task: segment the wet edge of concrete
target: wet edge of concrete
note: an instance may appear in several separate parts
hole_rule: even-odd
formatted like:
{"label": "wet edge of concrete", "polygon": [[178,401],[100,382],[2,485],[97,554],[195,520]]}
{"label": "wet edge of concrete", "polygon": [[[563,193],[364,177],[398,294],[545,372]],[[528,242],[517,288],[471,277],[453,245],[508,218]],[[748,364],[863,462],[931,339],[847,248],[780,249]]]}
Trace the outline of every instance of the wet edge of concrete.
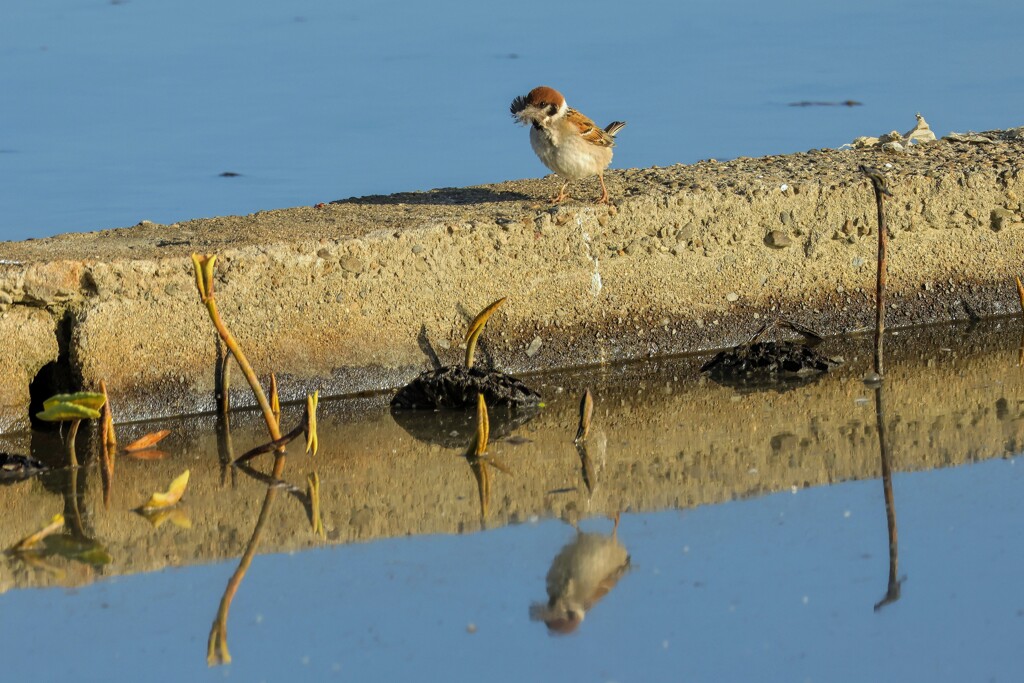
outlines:
{"label": "wet edge of concrete", "polygon": [[[574,521],[588,516],[689,508],[731,500],[879,476],[880,460],[873,393],[861,380],[871,367],[871,339],[827,341],[823,349],[848,361],[835,374],[791,391],[740,393],[696,377],[697,358],[660,359],[651,364],[580,370],[549,376],[541,388],[548,405],[534,420],[515,430],[520,439],[493,442],[489,451],[512,471],[511,476],[492,468],[490,510],[482,522],[477,485],[461,450],[420,442],[395,424],[379,397],[354,414],[345,412],[351,405],[327,404],[321,419],[321,454],[312,459],[293,448],[259,552],[267,553],[409,535],[463,533],[550,517]],[[57,573],[9,555],[0,557],[0,589],[38,585],[75,585],[114,575],[220,560],[239,555],[251,533],[267,488],[268,458],[253,463],[256,476],[222,465],[225,448],[238,454],[266,437],[258,413],[236,414],[232,436],[226,439],[209,416],[167,422],[175,431],[165,444],[167,458],[143,461],[121,454],[116,465],[109,506],[104,504],[102,478],[96,464],[0,488],[0,547],[7,547],[45,525],[55,512],[78,510],[89,533],[104,545],[114,561],[101,569],[53,558]],[[885,395],[887,432],[895,471],[910,472],[1016,456],[1024,444],[1024,372],[1016,365],[1021,326],[1017,321],[950,330],[936,327],[913,330],[891,337]],[[187,467],[193,472],[182,511],[191,524],[187,529],[168,521],[158,528],[131,510]],[[587,385],[595,391],[595,420],[588,443],[595,477],[593,493],[587,490],[573,443],[579,393]],[[302,497],[308,472],[319,473],[326,541],[313,534]],[[155,425],[121,429],[122,441],[136,437]],[[79,496],[62,496],[62,489],[73,476]],[[881,522],[877,544],[881,558],[888,543]],[[877,519],[884,519],[883,499],[879,485]],[[285,414],[286,425],[298,420],[297,409]]]}

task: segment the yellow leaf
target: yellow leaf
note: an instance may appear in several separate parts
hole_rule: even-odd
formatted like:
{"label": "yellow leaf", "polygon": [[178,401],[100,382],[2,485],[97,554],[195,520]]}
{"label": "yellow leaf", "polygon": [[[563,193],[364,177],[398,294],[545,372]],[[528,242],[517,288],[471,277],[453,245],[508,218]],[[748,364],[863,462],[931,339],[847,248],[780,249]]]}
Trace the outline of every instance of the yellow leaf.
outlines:
{"label": "yellow leaf", "polygon": [[478,339],[482,331],[484,326],[493,313],[505,302],[507,297],[503,297],[493,302],[484,309],[471,323],[464,338],[467,345],[465,359],[465,365],[467,369],[472,367]]}
{"label": "yellow leaf", "polygon": [[507,297],[503,297],[486,306],[471,323],[468,328],[464,341],[468,342],[474,335],[478,335],[480,331],[494,312],[506,301]]}
{"label": "yellow leaf", "polygon": [[88,419],[95,419],[100,417],[100,411],[82,405],[71,403],[58,402],[46,405],[44,410],[36,414],[37,418],[44,421],[57,422],[64,421]]}
{"label": "yellow leaf", "polygon": [[170,434],[170,430],[165,429],[150,433],[138,439],[125,447],[125,452],[138,451],[147,449],[152,447],[160,441]]}
{"label": "yellow leaf", "polygon": [[271,411],[278,420],[280,420],[281,409],[277,382],[275,373],[271,373],[270,392],[270,399]]}
{"label": "yellow leaf", "polygon": [[189,470],[185,470],[184,472],[172,481],[166,493],[157,492],[152,495],[149,501],[140,507],[140,510],[144,512],[155,510],[172,506],[178,503],[183,495],[187,486],[190,474]]}
{"label": "yellow leaf", "polygon": [[204,304],[213,294],[213,276],[216,259],[216,255],[201,255],[193,253],[191,256],[193,262],[197,288]]}
{"label": "yellow leaf", "polygon": [[87,392],[78,392],[70,394],[61,394],[55,395],[44,401],[43,405],[44,411],[57,403],[64,403],[77,405],[97,411],[104,405],[106,398],[103,393]]}

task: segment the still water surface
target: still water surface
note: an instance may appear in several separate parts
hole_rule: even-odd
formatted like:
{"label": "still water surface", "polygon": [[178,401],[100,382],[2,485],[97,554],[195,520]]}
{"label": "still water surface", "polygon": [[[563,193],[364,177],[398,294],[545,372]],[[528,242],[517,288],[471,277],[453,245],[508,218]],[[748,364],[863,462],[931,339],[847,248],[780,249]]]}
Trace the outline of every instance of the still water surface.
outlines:
{"label": "still water surface", "polygon": [[[938,134],[1019,126],[1024,103],[1023,3],[984,0],[972,3],[866,0],[853,3],[720,1],[628,3],[595,0],[585,5],[528,0],[501,4],[454,0],[406,2],[261,1],[58,0],[42,3],[6,3],[0,25],[0,239],[16,239],[134,224],[144,219],[162,222],[318,203],[352,196],[486,183],[547,174],[507,112],[511,98],[543,83],[560,88],[571,103],[600,123],[626,119],[614,167],[640,167],[838,147],[858,136],[910,129],[921,111]],[[787,106],[794,102],[838,102],[855,99],[864,106]]]}
{"label": "still water surface", "polygon": [[[781,392],[737,390],[698,378],[699,358],[680,358],[530,377],[548,403],[533,420],[511,427],[489,447],[511,474],[491,468],[487,505],[457,444],[471,439],[471,420],[453,419],[435,437],[395,422],[383,396],[322,404],[320,455],[311,460],[293,446],[279,485],[268,488],[269,461],[246,469],[222,467],[221,460],[265,439],[258,414],[237,413],[228,438],[211,416],[120,426],[122,442],[162,426],[174,429],[157,460],[120,455],[109,488],[87,455],[87,466],[0,488],[0,539],[6,548],[64,510],[110,555],[107,562],[62,556],[0,557],[0,634],[4,679],[153,680],[488,680],[711,681],[1018,680],[1024,595],[1017,587],[1024,567],[1024,469],[1024,373],[1020,366],[1021,324],[1003,321],[979,326],[901,330],[890,339],[883,407],[894,506],[887,509],[877,422],[877,395],[860,380],[869,369],[870,339],[830,340],[821,349],[847,362],[824,379]],[[631,566],[570,635],[553,635],[531,616],[531,605],[546,602],[545,576],[563,547],[578,539],[573,524],[612,543],[614,514],[622,513],[614,539],[631,555]],[[207,641],[221,598],[264,508],[259,548],[224,621],[232,663],[207,668]],[[187,466],[193,473],[179,519],[156,526],[130,511]],[[573,444],[577,399],[584,386],[593,390],[597,407],[588,449],[594,465],[589,487]],[[61,464],[60,443],[39,435],[5,435],[2,446]],[[305,480],[318,472],[326,539],[312,533]],[[283,423],[298,419],[293,406]]]}
{"label": "still water surface", "polygon": [[[908,572],[900,602],[872,611],[886,589],[887,545],[881,486],[877,481],[850,483],[688,511],[625,515],[618,535],[632,555],[633,569],[584,621],[577,634],[554,638],[528,619],[528,605],[543,598],[546,565],[576,531],[559,521],[529,523],[481,534],[389,540],[258,558],[230,615],[231,663],[227,669],[206,670],[206,635],[222,589],[234,567],[228,563],[117,579],[69,593],[55,589],[12,592],[2,599],[5,679],[146,680],[383,680],[776,681],[1014,681],[1020,676],[1024,594],[1017,588],[1024,561],[1020,540],[1024,535],[1023,470],[1020,463],[1001,461],[895,477],[899,499],[902,564]],[[585,529],[610,531],[611,523],[590,519]]]}

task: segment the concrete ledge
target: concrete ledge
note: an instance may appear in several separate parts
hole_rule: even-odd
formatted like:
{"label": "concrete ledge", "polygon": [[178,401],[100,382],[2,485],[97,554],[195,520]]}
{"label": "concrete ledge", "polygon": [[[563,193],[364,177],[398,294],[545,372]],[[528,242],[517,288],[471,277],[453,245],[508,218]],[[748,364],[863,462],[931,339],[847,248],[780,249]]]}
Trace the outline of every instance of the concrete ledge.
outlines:
{"label": "concrete ledge", "polygon": [[[0,245],[0,305],[18,321],[27,309],[50,318],[29,326],[4,322],[8,345],[26,358],[0,371],[11,394],[2,400],[0,424],[22,425],[27,411],[25,381],[43,361],[63,352],[72,384],[94,387],[105,378],[121,419],[198,412],[213,409],[214,333],[194,289],[189,253],[219,253],[217,298],[225,319],[260,373],[277,372],[289,399],[315,387],[335,395],[396,386],[430,364],[422,348],[428,340],[446,362],[456,360],[466,320],[488,302],[505,295],[510,301],[489,325],[483,347],[503,369],[519,372],[721,347],[746,337],[768,316],[787,315],[826,333],[844,333],[870,325],[875,251],[874,204],[869,184],[856,169],[860,163],[889,168],[891,189],[890,326],[1008,314],[1017,308],[1013,277],[1024,262],[1024,224],[1022,220],[1024,129],[991,133],[993,144],[938,141],[898,155],[872,150],[821,150],[796,155],[619,171],[608,176],[615,207],[575,203],[553,208],[545,202],[556,187],[552,179],[347,200],[331,204],[164,225],[143,222],[136,227]],[[41,330],[64,330],[43,341]]]}
{"label": "concrete ledge", "polygon": [[29,425],[28,407],[30,399],[29,385],[45,365],[58,361],[57,322],[53,316],[44,310],[25,307],[16,307],[0,314],[0,336],[5,342],[0,348],[0,427],[0,433],[27,429]]}

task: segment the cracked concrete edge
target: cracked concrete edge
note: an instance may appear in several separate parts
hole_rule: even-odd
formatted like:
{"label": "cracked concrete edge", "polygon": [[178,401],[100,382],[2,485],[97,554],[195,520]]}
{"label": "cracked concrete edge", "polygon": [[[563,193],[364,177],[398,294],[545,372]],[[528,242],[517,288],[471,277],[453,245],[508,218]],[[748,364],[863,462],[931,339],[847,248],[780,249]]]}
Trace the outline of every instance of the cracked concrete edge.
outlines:
{"label": "cracked concrete edge", "polygon": [[[767,317],[789,316],[826,334],[843,334],[872,325],[876,229],[871,186],[856,169],[861,163],[889,168],[888,182],[896,197],[886,205],[890,228],[889,327],[1010,314],[1018,308],[1012,277],[1024,261],[1022,210],[1024,139],[1015,128],[988,146],[939,141],[897,156],[874,151],[817,151],[796,155],[615,172],[609,179],[618,203],[608,208],[574,203],[552,208],[530,197],[545,196],[544,181],[516,181],[490,186],[355,199],[316,208],[307,207],[163,226],[142,223],[138,227],[0,245],[0,303],[9,313],[31,306],[68,321],[67,352],[74,383],[92,388],[105,378],[120,420],[211,411],[217,339],[194,287],[190,251],[219,254],[215,291],[224,318],[261,376],[277,372],[287,401],[317,387],[328,396],[393,388],[429,366],[428,345],[447,363],[458,362],[464,326],[482,306],[504,295],[510,299],[485,330],[481,348],[500,368],[519,373],[730,346],[750,335]],[[14,327],[8,342],[37,359],[52,358],[54,344]],[[27,405],[13,400],[3,407],[7,424],[23,424]],[[5,386],[24,385],[33,363],[18,372],[2,371]],[[236,372],[234,404],[253,403]]]}
{"label": "cracked concrete edge", "polygon": [[44,366],[58,359],[57,323],[53,316],[43,310],[23,307],[16,307],[0,314],[0,338],[7,341],[0,346],[0,379],[0,433],[24,430],[29,427],[29,393],[30,384],[36,375]]}

